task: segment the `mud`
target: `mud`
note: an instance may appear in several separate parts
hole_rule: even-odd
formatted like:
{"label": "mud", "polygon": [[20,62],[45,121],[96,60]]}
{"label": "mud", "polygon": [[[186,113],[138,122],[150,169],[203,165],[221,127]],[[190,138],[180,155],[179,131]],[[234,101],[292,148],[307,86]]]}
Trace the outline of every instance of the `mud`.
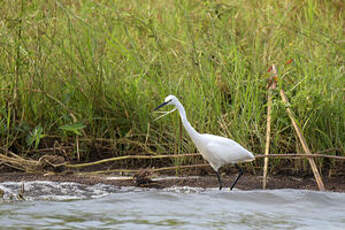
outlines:
{"label": "mud", "polygon": [[[165,177],[167,175],[153,175],[147,178],[142,178],[139,180],[132,177],[122,177],[117,174],[103,175],[88,175],[66,174],[33,174],[17,172],[12,172],[8,173],[2,173],[0,177],[0,182],[11,181],[23,182],[39,180],[61,182],[74,182],[84,184],[92,185],[100,183],[109,184],[119,186],[130,186],[147,187],[162,188],[174,186],[208,187],[218,187],[216,176],[195,176]],[[267,188],[270,189],[289,189],[318,190],[316,183],[313,177],[301,178],[289,176],[270,176],[268,181]],[[237,183],[236,188],[243,190],[249,190],[262,189],[262,177],[254,175],[246,175],[245,173]],[[345,192],[345,176],[337,176],[339,177],[327,178],[323,178],[325,186],[327,191]],[[228,189],[236,175],[231,176],[223,176],[224,189]]]}

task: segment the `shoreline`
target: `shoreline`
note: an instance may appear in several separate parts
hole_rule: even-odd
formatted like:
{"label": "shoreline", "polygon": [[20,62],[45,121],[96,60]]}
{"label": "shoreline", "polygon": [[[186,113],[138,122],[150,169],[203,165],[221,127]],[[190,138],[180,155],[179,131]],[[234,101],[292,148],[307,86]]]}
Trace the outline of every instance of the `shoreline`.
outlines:
{"label": "shoreline", "polygon": [[[21,182],[36,181],[69,182],[91,185],[102,183],[117,186],[131,186],[151,188],[165,188],[175,186],[183,186],[207,188],[218,187],[218,184],[216,176],[191,176],[185,175],[177,177],[163,174],[150,178],[127,177],[121,176],[118,174],[87,175],[67,174],[36,174],[17,172],[10,172],[8,173],[2,173],[0,177],[0,183],[9,181],[16,182]],[[301,178],[289,176],[276,175],[268,177],[267,190],[278,189],[292,189],[311,190],[318,191],[317,185],[313,177]],[[262,176],[250,175],[243,175],[236,185],[236,188],[242,190],[262,190]],[[323,178],[326,189],[326,191],[337,192],[345,192],[345,176],[337,176],[339,177]],[[229,186],[236,175],[223,177],[224,190],[229,190]]]}

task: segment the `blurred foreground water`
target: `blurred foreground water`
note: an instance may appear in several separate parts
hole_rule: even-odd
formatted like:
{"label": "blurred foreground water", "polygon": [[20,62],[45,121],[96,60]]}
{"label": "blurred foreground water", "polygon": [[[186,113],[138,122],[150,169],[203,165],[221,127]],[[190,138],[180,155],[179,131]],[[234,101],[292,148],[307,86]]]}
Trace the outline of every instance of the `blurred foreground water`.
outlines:
{"label": "blurred foreground water", "polygon": [[63,183],[40,181],[24,182],[24,200],[17,200],[16,196],[21,189],[23,183],[11,182],[0,183],[0,189],[4,191],[3,198],[0,202],[0,229],[91,229],[99,228],[104,229],[345,229],[345,193],[323,192],[287,189],[283,190],[261,190],[247,191],[235,190],[231,192],[227,189],[220,191],[216,188],[208,189],[185,187],[174,187],[163,189],[146,189],[131,187],[118,187],[110,185],[99,184],[91,186],[74,183]]}

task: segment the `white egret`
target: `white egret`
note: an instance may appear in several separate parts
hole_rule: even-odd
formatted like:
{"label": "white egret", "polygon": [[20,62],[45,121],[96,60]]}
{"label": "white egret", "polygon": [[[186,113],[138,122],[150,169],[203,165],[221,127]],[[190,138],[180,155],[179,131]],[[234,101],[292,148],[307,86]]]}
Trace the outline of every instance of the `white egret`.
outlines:
{"label": "white egret", "polygon": [[[201,134],[196,131],[191,125],[187,119],[184,107],[176,97],[172,95],[170,95],[165,98],[164,102],[153,110],[157,110],[162,107],[166,105],[174,105],[179,112],[183,125],[194,143],[201,154],[205,160],[207,160],[216,173],[219,185],[219,189],[221,190],[223,186],[219,170],[223,165],[231,163],[234,164],[239,171],[239,173],[237,177],[233,183],[230,188],[232,190],[243,173],[243,170],[239,167],[237,163],[241,162],[245,162],[252,161],[255,159],[254,155],[243,147],[238,143],[230,139],[224,137],[207,134]],[[174,111],[175,109],[169,112],[169,113]]]}

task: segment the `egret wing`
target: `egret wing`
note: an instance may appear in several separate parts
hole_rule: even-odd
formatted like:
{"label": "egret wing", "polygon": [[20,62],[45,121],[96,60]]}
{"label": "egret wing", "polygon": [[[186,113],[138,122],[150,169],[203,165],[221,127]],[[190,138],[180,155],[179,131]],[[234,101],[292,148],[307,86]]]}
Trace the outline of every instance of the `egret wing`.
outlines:
{"label": "egret wing", "polygon": [[211,135],[207,135],[210,141],[208,142],[207,147],[207,151],[212,154],[217,161],[222,161],[223,164],[230,163],[234,163],[244,161],[250,161],[254,159],[254,158],[253,154],[236,142],[230,139],[222,137]]}

